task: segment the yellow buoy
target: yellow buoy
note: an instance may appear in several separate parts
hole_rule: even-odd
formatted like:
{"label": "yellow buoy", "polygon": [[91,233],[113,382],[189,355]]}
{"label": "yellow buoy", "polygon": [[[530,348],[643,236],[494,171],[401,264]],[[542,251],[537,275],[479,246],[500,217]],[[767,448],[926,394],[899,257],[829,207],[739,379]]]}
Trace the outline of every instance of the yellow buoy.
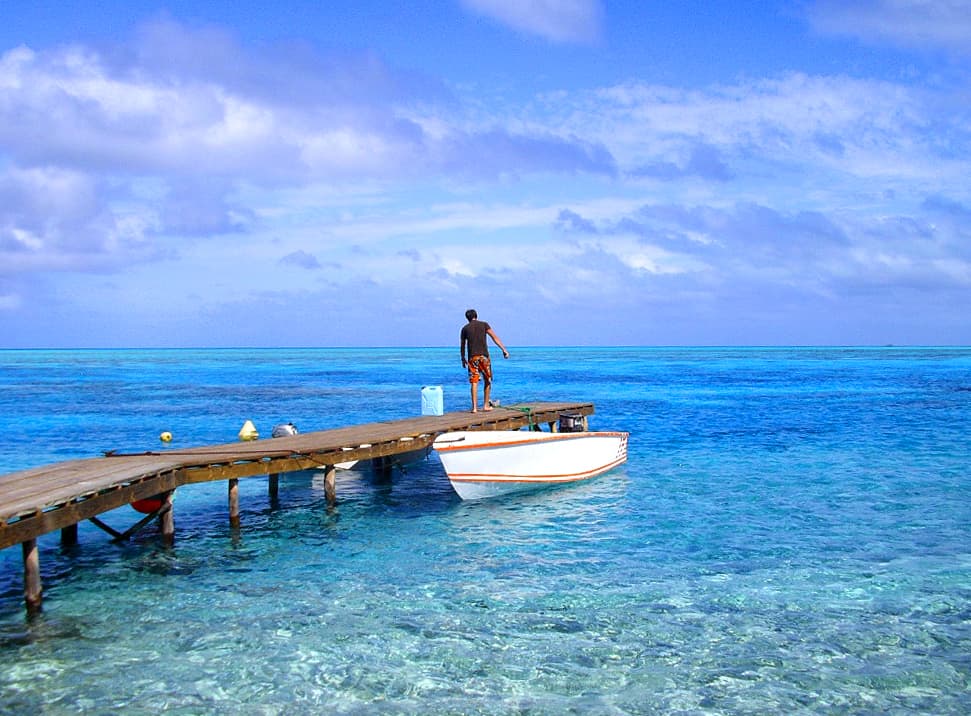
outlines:
{"label": "yellow buoy", "polygon": [[159,437],[160,441],[167,443],[172,441],[172,436],[171,432],[167,431],[163,431]]}
{"label": "yellow buoy", "polygon": [[258,439],[259,434],[255,426],[251,420],[246,420],[243,425],[238,434],[239,439],[242,441],[249,441]]}

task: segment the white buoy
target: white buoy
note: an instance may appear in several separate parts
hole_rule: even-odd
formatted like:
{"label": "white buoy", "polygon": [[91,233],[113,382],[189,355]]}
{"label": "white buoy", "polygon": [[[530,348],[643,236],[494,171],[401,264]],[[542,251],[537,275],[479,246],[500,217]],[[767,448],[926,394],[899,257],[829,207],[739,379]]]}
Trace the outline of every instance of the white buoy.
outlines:
{"label": "white buoy", "polygon": [[293,436],[298,434],[298,430],[294,424],[291,422],[284,424],[279,424],[274,427],[271,434],[272,438]]}
{"label": "white buoy", "polygon": [[251,420],[246,420],[243,425],[238,434],[239,439],[242,441],[249,441],[258,439],[259,434],[255,426]]}

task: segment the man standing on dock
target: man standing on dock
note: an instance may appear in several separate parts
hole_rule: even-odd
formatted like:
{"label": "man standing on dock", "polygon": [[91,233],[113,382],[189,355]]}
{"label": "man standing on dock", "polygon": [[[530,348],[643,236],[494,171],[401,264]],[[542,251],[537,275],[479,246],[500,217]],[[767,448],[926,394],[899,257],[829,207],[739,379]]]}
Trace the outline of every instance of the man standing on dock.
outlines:
{"label": "man standing on dock", "polygon": [[483,409],[487,411],[491,410],[490,398],[492,381],[492,370],[489,356],[487,336],[491,338],[502,351],[504,359],[509,359],[509,354],[501,341],[488,323],[477,320],[477,312],[473,309],[468,309],[465,314],[468,323],[461,329],[460,344],[460,350],[463,367],[468,369],[471,392],[472,413],[478,412],[477,403],[478,383],[481,375],[484,382],[484,402]]}

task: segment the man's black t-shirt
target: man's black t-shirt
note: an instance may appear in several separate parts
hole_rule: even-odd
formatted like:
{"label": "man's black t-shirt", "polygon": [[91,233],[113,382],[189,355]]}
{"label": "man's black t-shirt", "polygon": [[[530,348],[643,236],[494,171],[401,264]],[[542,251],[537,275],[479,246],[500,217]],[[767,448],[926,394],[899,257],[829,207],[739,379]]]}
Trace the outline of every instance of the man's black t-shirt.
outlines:
{"label": "man's black t-shirt", "polygon": [[462,342],[467,341],[468,345],[468,358],[478,355],[488,356],[487,333],[491,326],[486,322],[474,319],[462,327],[461,336]]}

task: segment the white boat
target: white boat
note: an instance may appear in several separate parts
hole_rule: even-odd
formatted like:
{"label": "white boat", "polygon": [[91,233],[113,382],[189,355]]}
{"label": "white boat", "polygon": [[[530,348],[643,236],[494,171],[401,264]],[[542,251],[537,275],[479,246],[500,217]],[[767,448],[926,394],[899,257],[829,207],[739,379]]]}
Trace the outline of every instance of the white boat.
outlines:
{"label": "white boat", "polygon": [[627,458],[628,432],[589,432],[549,433],[533,431],[459,431],[442,434],[435,439],[433,446],[440,458],[453,488],[463,500],[472,500],[585,480],[601,474],[625,462]]}

